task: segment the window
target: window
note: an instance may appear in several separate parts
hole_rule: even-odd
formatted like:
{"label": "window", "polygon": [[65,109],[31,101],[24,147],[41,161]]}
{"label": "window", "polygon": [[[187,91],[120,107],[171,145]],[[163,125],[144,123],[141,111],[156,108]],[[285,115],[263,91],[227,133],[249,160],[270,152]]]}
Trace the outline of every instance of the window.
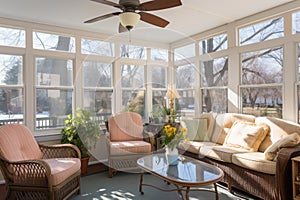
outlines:
{"label": "window", "polygon": [[151,48],[151,60],[164,61],[166,61],[167,63],[168,59],[168,50],[164,49],[157,49]]}
{"label": "window", "polygon": [[193,43],[182,47],[176,48],[174,51],[174,60],[177,61],[182,60],[196,56],[195,55],[195,44]]}
{"label": "window", "polygon": [[19,47],[25,47],[25,32],[24,30],[16,29],[1,27],[0,28],[0,45],[8,46]]}
{"label": "window", "polygon": [[114,56],[114,44],[112,43],[103,41],[95,40],[82,39],[81,42],[81,46],[82,48],[81,53],[84,54],[92,54],[104,56]]}
{"label": "window", "polygon": [[279,38],[284,36],[284,23],[283,16],[279,18],[269,20],[259,23],[245,27],[239,29],[239,43],[240,45],[244,45],[256,43],[272,39]]}
{"label": "window", "polygon": [[0,54],[0,125],[4,124],[13,123],[23,123],[24,105],[24,100],[23,77],[23,57],[16,55],[6,55]]}
{"label": "window", "polygon": [[71,60],[56,59],[40,57],[35,59],[36,71],[36,129],[57,128],[62,127],[67,116],[67,115],[72,113],[73,79],[73,61]]}
{"label": "window", "polygon": [[60,51],[71,52],[75,52],[75,38],[73,37],[60,35],[50,34],[38,32],[33,32],[33,48],[38,49],[45,50]]}
{"label": "window", "polygon": [[218,113],[222,113],[227,112],[228,106],[227,90],[228,80],[228,57],[223,57],[221,58],[217,58],[203,62],[201,69],[201,81],[202,107],[202,111],[207,112],[212,111]]}
{"label": "window", "polygon": [[175,100],[175,110],[176,108],[178,114],[182,116],[194,116],[195,114],[195,95],[194,91],[195,77],[195,73],[198,74],[193,64],[186,64],[188,65],[184,65],[176,67],[176,83],[177,91],[180,96],[180,98]]}
{"label": "window", "polygon": [[216,113],[224,113],[228,112],[228,101],[227,88],[212,88],[208,87],[206,88],[201,90],[202,92],[202,111],[205,112],[210,112],[212,111]]}
{"label": "window", "polygon": [[295,34],[300,33],[300,12],[295,12],[297,13],[293,13],[292,16],[292,33]]}
{"label": "window", "polygon": [[204,54],[218,51],[222,50],[227,49],[227,34],[221,34],[199,42],[200,51],[200,54]]}
{"label": "window", "polygon": [[84,107],[85,109],[91,111],[98,119],[100,124],[104,126],[104,123],[112,113],[112,95],[113,91],[112,86],[112,66],[111,64],[96,62],[84,62],[83,65],[84,87],[84,97],[83,95]]}
{"label": "window", "polygon": [[282,94],[283,72],[283,50],[282,46],[277,48],[269,49],[261,50],[261,51],[245,53],[241,54],[242,70],[242,83],[243,85],[241,89],[242,101],[242,113],[253,114],[257,116],[267,116],[282,117]]}
{"label": "window", "polygon": [[145,47],[129,45],[122,44],[120,47],[120,51],[122,59],[123,58],[140,59],[146,59],[146,52]]}
{"label": "window", "polygon": [[154,111],[155,109],[155,107],[161,106],[166,104],[165,96],[166,92],[167,80],[167,67],[165,66],[152,66],[152,107]]}
{"label": "window", "polygon": [[122,99],[122,110],[124,110],[133,111],[138,113],[143,117],[145,117],[145,100],[144,79],[144,66],[126,65],[126,64],[121,66],[121,77]]}

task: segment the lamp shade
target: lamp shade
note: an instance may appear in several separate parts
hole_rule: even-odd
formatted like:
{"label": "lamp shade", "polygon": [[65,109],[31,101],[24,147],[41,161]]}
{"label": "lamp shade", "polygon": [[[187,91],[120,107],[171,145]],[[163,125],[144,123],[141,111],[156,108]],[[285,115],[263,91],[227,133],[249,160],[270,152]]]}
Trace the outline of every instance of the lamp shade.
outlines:
{"label": "lamp shade", "polygon": [[167,99],[173,99],[178,98],[181,96],[177,93],[176,88],[174,84],[170,84],[169,83],[167,92],[165,96]]}
{"label": "lamp shade", "polygon": [[124,12],[119,15],[121,25],[124,27],[125,27],[129,30],[136,26],[140,19],[140,15],[134,12]]}

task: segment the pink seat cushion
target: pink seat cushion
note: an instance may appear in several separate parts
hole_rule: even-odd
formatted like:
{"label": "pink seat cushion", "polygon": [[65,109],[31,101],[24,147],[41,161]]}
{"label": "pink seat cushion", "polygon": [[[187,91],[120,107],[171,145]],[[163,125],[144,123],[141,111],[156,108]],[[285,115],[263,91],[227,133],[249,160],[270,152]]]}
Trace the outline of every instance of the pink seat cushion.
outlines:
{"label": "pink seat cushion", "polygon": [[80,159],[76,158],[57,158],[55,159],[43,159],[44,161],[48,163],[51,169],[51,172],[50,181],[53,185],[57,185],[61,183],[67,179],[69,177],[75,173],[79,170],[80,170],[81,164],[81,163]]}
{"label": "pink seat cushion", "polygon": [[142,140],[143,136],[142,134],[143,132],[143,125],[141,116],[137,113],[131,112],[123,112],[114,115],[109,118],[109,124],[110,140],[113,141],[127,141],[138,140]]}
{"label": "pink seat cushion", "polygon": [[125,155],[132,154],[147,153],[151,152],[151,144],[143,141],[120,141],[118,142],[110,142],[110,155]]}
{"label": "pink seat cushion", "polygon": [[43,155],[38,145],[31,132],[26,126],[19,124],[8,124],[10,125],[5,125],[0,127],[0,152],[4,158],[8,160],[13,162],[25,160],[40,159],[41,159]]}

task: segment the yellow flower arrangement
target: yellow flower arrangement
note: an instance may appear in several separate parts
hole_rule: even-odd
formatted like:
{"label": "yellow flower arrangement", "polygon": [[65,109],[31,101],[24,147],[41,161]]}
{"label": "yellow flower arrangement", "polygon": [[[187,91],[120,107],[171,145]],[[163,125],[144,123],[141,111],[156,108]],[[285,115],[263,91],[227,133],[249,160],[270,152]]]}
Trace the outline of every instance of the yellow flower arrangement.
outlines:
{"label": "yellow flower arrangement", "polygon": [[164,147],[167,147],[172,149],[173,150],[180,142],[180,141],[184,140],[188,140],[188,138],[186,138],[187,131],[188,130],[181,126],[177,129],[177,128],[170,125],[165,125],[163,129],[164,134],[163,137],[163,143]]}

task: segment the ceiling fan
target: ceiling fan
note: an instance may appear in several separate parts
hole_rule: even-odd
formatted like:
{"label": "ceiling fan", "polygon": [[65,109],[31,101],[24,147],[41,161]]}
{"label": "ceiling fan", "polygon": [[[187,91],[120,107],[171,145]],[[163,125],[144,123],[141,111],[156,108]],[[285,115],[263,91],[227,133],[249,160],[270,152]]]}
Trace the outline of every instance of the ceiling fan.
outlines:
{"label": "ceiling fan", "polygon": [[122,10],[121,12],[116,12],[99,16],[89,20],[88,20],[83,23],[91,23],[106,19],[115,16],[119,16],[120,20],[119,27],[119,32],[129,31],[136,26],[139,21],[140,20],[162,28],[167,26],[169,23],[169,21],[155,15],[145,12],[146,11],[152,11],[165,9],[175,7],[182,5],[181,0],[154,0],[142,3],[138,0],[119,0],[119,4],[110,1],[104,0],[90,0],[92,1],[111,6],[118,8]]}

